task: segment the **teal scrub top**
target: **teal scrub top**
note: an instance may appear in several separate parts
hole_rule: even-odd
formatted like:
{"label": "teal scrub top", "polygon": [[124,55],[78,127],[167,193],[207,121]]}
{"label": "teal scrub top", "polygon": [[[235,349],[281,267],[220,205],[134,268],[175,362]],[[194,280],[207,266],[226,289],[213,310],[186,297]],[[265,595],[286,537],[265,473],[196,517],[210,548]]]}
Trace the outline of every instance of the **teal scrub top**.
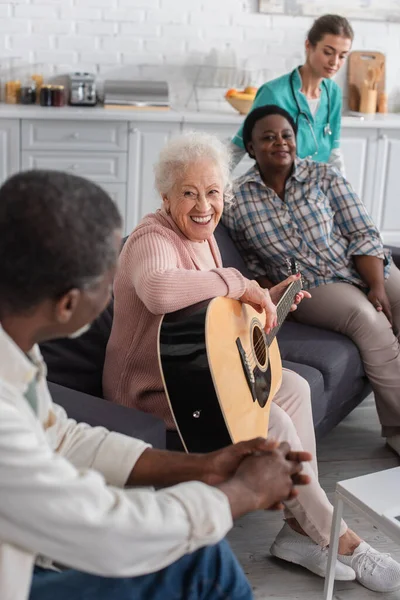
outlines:
{"label": "teal scrub top", "polygon": [[[320,102],[314,119],[311,113],[307,99],[300,91],[302,83],[298,68],[292,72],[264,84],[259,88],[251,109],[270,104],[277,105],[286,110],[298,124],[297,143],[297,155],[301,158],[310,158],[318,162],[328,162],[332,150],[340,147],[340,139],[342,104],[342,94],[338,85],[330,79],[325,79],[321,87]],[[243,125],[231,141],[235,144],[244,149],[242,135]],[[293,87],[300,109],[308,116],[310,124],[303,114],[299,116],[299,111],[292,93],[290,82],[292,76]],[[328,93],[330,102],[330,114],[329,123],[332,134],[326,134],[324,130],[328,122]],[[314,133],[314,137],[310,128],[311,123]]]}

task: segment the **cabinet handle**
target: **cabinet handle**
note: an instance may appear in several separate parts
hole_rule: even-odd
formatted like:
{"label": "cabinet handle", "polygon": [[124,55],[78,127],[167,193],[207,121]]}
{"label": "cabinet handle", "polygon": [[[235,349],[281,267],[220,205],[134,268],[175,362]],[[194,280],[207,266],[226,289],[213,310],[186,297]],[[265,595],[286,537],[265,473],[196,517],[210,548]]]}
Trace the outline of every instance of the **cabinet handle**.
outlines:
{"label": "cabinet handle", "polygon": [[386,141],[388,138],[389,137],[385,134],[382,134],[379,136],[381,140]]}
{"label": "cabinet handle", "polygon": [[71,134],[71,137],[74,139],[79,139],[79,135],[80,136],[79,132],[75,132]]}
{"label": "cabinet handle", "polygon": [[129,132],[133,134],[137,134],[139,131],[139,129],[135,127],[134,128],[130,128]]}
{"label": "cabinet handle", "polygon": [[74,171],[75,171],[79,169],[79,165],[78,164],[74,164],[70,166],[69,170]]}

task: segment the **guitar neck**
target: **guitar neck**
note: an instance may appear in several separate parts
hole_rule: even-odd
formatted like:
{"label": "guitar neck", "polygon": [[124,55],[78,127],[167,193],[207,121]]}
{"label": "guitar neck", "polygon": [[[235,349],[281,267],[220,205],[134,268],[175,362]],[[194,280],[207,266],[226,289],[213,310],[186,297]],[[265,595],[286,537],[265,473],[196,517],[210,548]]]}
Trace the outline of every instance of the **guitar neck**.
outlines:
{"label": "guitar neck", "polygon": [[296,294],[300,292],[302,288],[301,278],[297,281],[295,281],[290,284],[280,300],[277,305],[277,317],[278,323],[275,328],[271,330],[269,334],[266,334],[267,345],[269,346],[275,338],[279,330],[286,318],[294,301]]}

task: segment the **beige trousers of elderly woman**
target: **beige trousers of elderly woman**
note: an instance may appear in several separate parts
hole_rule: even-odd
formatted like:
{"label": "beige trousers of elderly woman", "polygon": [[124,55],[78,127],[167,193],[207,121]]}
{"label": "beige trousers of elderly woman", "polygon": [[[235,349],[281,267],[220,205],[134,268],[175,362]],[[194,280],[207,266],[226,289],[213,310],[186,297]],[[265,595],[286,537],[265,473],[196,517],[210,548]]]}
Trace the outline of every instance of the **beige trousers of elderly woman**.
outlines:
{"label": "beige trousers of elderly woman", "polygon": [[[303,472],[310,476],[311,482],[307,485],[298,487],[299,495],[285,504],[285,518],[294,517],[311,539],[323,547],[329,545],[333,511],[333,507],[319,483],[316,455],[316,445],[313,421],[309,386],[306,380],[294,372],[284,369],[283,374],[282,384],[272,403],[271,407],[268,437],[281,441],[287,441],[293,450],[305,450],[311,452],[313,459],[310,463],[303,463]],[[340,535],[344,535],[348,526],[342,521]]]}

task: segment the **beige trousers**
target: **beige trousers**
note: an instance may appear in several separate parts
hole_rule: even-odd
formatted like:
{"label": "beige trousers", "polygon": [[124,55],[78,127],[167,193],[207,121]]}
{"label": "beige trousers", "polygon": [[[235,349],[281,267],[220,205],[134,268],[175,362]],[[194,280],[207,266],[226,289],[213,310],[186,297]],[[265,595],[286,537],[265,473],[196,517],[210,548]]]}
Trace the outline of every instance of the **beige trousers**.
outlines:
{"label": "beige trousers", "polygon": [[[400,434],[400,348],[399,341],[383,312],[377,312],[374,306],[369,302],[365,293],[355,286],[347,283],[332,283],[311,289],[312,298],[301,303],[293,315],[298,322],[325,328],[345,334],[358,346],[363,362],[365,371],[373,388],[378,415],[381,423],[383,436]],[[397,332],[400,331],[400,271],[392,264],[389,277],[385,282],[385,289],[391,306],[394,328]]]}
{"label": "beige trousers", "polygon": [[[316,446],[309,386],[306,380],[294,372],[284,369],[283,374],[282,384],[272,403],[269,424],[268,437],[281,441],[287,441],[293,450],[306,450],[312,453],[313,457],[312,462],[303,464],[303,472],[310,476],[311,483],[298,488],[299,494],[296,498],[286,503],[285,514],[286,518],[294,517],[304,530],[314,541],[322,546],[327,546],[329,543],[333,510],[332,506],[318,481],[318,472],[316,456]],[[340,535],[344,535],[348,526],[342,521]]]}

